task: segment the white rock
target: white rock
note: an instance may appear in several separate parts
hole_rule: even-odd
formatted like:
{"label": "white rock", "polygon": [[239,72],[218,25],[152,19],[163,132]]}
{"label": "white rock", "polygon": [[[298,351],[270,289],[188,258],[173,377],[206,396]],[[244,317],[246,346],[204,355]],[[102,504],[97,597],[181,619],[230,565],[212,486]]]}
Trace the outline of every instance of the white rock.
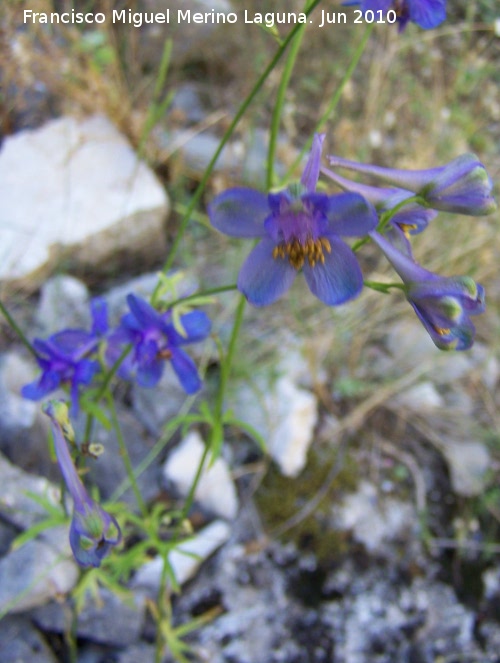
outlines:
{"label": "white rock", "polygon": [[401,538],[405,539],[411,534],[410,529],[416,528],[417,524],[415,513],[411,505],[389,498],[380,499],[375,486],[369,482],[363,481],[359,486],[358,491],[346,497],[340,507],[336,506],[334,517],[337,525],[340,529],[351,530],[355,539],[364,545],[368,551],[373,552],[379,551],[384,544],[393,540]]}
{"label": "white rock", "polygon": [[[235,487],[226,462],[223,458],[219,457],[210,467],[207,459],[194,497],[208,510],[226,519],[231,520],[235,518],[238,508],[238,501]],[[191,431],[169,457],[165,463],[163,470],[164,478],[173,484],[181,495],[187,495],[194,479],[205,448],[204,442],[197,431]]]}
{"label": "white rock", "polygon": [[418,412],[435,410],[444,406],[444,400],[437,390],[433,383],[429,382],[422,382],[401,393],[396,395],[394,399],[398,405],[409,409]]}
{"label": "white rock", "polygon": [[20,132],[5,139],[0,155],[0,279],[28,287],[35,278],[50,270],[62,254],[69,253],[77,265],[88,268],[107,264],[113,255],[120,251],[133,253],[153,251],[157,256],[164,248],[163,224],[168,211],[168,201],[163,188],[145,164],[139,161],[127,141],[104,116],[94,116],[82,121],[69,117],[53,120],[39,129]]}
{"label": "white rock", "polygon": [[[177,583],[181,585],[194,576],[202,562],[229,539],[230,533],[230,527],[225,521],[217,520],[198,532],[194,537],[183,543],[170,553],[168,560],[174,573]],[[159,585],[164,561],[158,556],[138,569],[131,584],[133,588],[143,588],[156,591]]]}
{"label": "white rock", "polygon": [[482,442],[451,438],[442,436],[440,440],[440,449],[446,460],[450,470],[450,476],[453,488],[456,493],[465,497],[480,495],[484,489],[488,471],[491,466],[491,457],[487,448]]}
{"label": "white rock", "polygon": [[89,329],[91,317],[89,302],[89,291],[83,282],[71,276],[61,274],[50,278],[41,288],[40,299],[36,313],[36,321],[41,330],[40,336],[48,336],[65,328],[80,328]]}
{"label": "white rock", "polygon": [[272,457],[278,464],[282,473],[286,476],[293,477],[297,476],[305,466],[307,461],[307,452],[312,441],[312,434],[317,421],[317,401],[315,396],[310,392],[295,386],[293,382],[284,376],[277,381],[275,390],[268,395],[266,406],[271,418],[271,428],[268,440],[268,448]]}

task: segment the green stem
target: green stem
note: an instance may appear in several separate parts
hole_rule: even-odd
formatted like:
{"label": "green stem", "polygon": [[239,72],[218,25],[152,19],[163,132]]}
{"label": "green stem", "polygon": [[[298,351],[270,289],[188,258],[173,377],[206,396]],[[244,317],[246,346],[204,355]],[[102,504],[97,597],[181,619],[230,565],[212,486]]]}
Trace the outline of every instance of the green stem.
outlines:
{"label": "green stem", "polygon": [[[283,55],[285,51],[296,35],[302,29],[302,24],[296,24],[291,30],[278,49],[276,53],[257,81],[249,94],[243,102],[229,126],[222,137],[218,147],[209,163],[197,188],[192,197],[185,214],[180,223],[179,228],[162,271],[166,274],[172,265],[176,252],[184,234],[191,215],[198,203],[212,173],[216,163],[224,147],[229,140],[239,122],[257,95],[264,83]],[[306,12],[306,16],[310,15],[316,7],[320,4],[321,0],[314,0]],[[152,297],[153,303],[157,296],[160,285],[159,281]]]}
{"label": "green stem", "polygon": [[382,283],[374,281],[364,280],[364,286],[374,290],[385,294],[389,294],[389,289],[394,288],[401,290],[406,290],[405,285],[401,283]]}
{"label": "green stem", "polygon": [[10,314],[6,308],[0,300],[0,311],[3,315],[12,329],[14,330],[21,341],[35,358],[37,358],[37,354],[33,347],[30,343],[25,335]]}
{"label": "green stem", "polygon": [[215,294],[237,290],[237,284],[231,284],[226,286],[221,286],[206,290],[199,291],[191,295],[184,297],[178,299],[168,303],[168,307],[171,308],[181,303],[189,302],[190,300],[197,299],[200,297],[207,297]]}
{"label": "green stem", "polygon": [[275,155],[279,130],[286,93],[305,32],[306,24],[303,24],[293,40],[285,65],[281,78],[271,120],[271,127],[268,151],[266,178],[266,190],[273,188]]}
{"label": "green stem", "polygon": [[289,179],[290,175],[294,172],[302,160],[306,152],[310,149],[314,135],[314,133],[319,133],[335,109],[339,102],[345,86],[350,79],[364,51],[375,24],[369,24],[366,28],[360,43],[356,49],[352,58],[348,66],[325,111],[317,123],[314,132],[305,144],[298,156],[288,170],[283,180],[284,183]]}
{"label": "green stem", "polygon": [[181,522],[186,518],[192,505],[198,484],[201,478],[203,468],[207,459],[209,452],[214,452],[222,439],[222,427],[224,398],[237,341],[243,318],[246,299],[241,295],[236,312],[231,335],[226,356],[221,365],[221,375],[214,410],[214,415],[212,431],[210,443],[206,445],[201,459],[198,465],[197,471],[183,506]]}
{"label": "green stem", "polygon": [[113,397],[109,392],[108,394],[108,404],[114,429],[115,429],[116,434],[121,456],[123,461],[128,479],[137,501],[141,514],[145,517],[147,514],[147,507],[143,499],[136,480],[127,447],[125,443],[117,415]]}
{"label": "green stem", "polygon": [[[421,205],[423,207],[429,207],[426,201],[417,194],[408,198],[407,198],[399,203],[393,208],[384,212],[381,216],[376,229],[377,232],[382,233],[386,228],[392,218],[402,209],[409,204],[414,203]],[[370,236],[366,236],[353,244],[351,248],[353,252],[357,251],[364,245],[370,241]]]}

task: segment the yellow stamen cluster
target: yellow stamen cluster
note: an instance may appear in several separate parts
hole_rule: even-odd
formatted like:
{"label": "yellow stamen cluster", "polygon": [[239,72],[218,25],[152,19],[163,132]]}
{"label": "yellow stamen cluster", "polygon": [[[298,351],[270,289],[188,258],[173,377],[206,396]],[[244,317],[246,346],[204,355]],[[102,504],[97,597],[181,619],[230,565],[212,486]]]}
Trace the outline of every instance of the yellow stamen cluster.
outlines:
{"label": "yellow stamen cluster", "polygon": [[448,328],[441,328],[434,325],[433,324],[434,329],[440,336],[444,336],[450,334],[451,330]]}
{"label": "yellow stamen cluster", "polygon": [[318,263],[324,264],[325,260],[324,251],[331,254],[331,246],[328,238],[321,238],[314,240],[310,237],[303,244],[296,238],[286,242],[282,242],[273,248],[273,258],[276,259],[280,258],[284,259],[287,257],[292,267],[298,270],[302,268],[306,259],[312,268]]}
{"label": "yellow stamen cluster", "polygon": [[401,223],[399,225],[404,234],[407,239],[411,239],[410,238],[411,231],[416,229],[418,225],[414,224],[405,224]]}

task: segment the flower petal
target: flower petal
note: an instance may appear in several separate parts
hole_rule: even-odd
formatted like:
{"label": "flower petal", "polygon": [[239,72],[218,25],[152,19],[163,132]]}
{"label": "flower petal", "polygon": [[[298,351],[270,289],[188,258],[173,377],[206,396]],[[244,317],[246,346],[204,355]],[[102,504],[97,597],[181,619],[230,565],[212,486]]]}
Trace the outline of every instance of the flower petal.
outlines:
{"label": "flower petal", "polygon": [[316,189],[319,177],[321,162],[322,147],[325,138],[325,134],[315,134],[314,136],[312,145],[308,160],[305,167],[300,181],[304,186],[308,192],[314,192]]}
{"label": "flower petal", "polygon": [[424,29],[430,29],[436,27],[446,19],[446,0],[408,0],[410,15],[410,20],[414,22]]}
{"label": "flower petal", "polygon": [[127,297],[127,302],[132,313],[143,329],[154,328],[161,330],[165,327],[165,324],[160,313],[155,309],[145,300],[131,293]]}
{"label": "flower petal", "polygon": [[312,293],[324,303],[330,306],[341,304],[355,297],[361,292],[363,285],[363,279],[361,270],[353,252],[343,241],[335,237],[330,238],[331,253],[324,253],[325,264],[318,263],[312,268],[306,260],[303,270],[308,285]]}
{"label": "flower petal", "polygon": [[274,259],[272,254],[276,244],[272,239],[264,239],[250,253],[240,271],[238,278],[238,288],[245,296],[250,303],[256,306],[265,306],[273,303],[289,289],[296,275],[296,271],[290,264],[287,259],[280,258]]}
{"label": "flower petal", "polygon": [[61,381],[60,372],[48,370],[43,372],[39,379],[23,386],[21,390],[21,395],[25,398],[31,400],[39,400],[59,387]]}
{"label": "flower petal", "polygon": [[202,383],[196,366],[192,358],[183,351],[177,348],[173,348],[171,362],[173,368],[183,388],[187,394],[195,394],[201,387]]}
{"label": "flower petal", "polygon": [[325,213],[328,220],[328,235],[330,234],[345,236],[363,236],[375,229],[378,222],[377,214],[372,204],[368,202],[359,194],[350,192],[337,194],[329,197],[328,202],[328,207]]}
{"label": "flower petal", "polygon": [[211,322],[209,317],[203,311],[192,311],[181,316],[180,322],[185,332],[185,336],[181,335],[175,328],[173,324],[169,326],[169,330],[168,335],[170,343],[176,346],[200,341],[204,340],[210,333],[211,329]]}
{"label": "flower petal", "polygon": [[108,330],[108,310],[107,303],[104,297],[96,297],[90,302],[92,322],[92,333],[96,336],[103,336]]}
{"label": "flower petal", "polygon": [[208,214],[212,225],[221,232],[230,236],[248,238],[260,237],[264,235],[264,222],[270,213],[267,195],[251,188],[237,187],[226,190],[214,198],[208,206]]}

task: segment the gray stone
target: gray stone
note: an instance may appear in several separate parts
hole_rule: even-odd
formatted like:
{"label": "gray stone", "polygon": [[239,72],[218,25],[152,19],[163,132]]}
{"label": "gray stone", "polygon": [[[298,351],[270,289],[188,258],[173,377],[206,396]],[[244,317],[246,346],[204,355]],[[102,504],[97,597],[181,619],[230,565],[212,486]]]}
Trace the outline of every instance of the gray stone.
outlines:
{"label": "gray stone", "polygon": [[27,618],[18,616],[7,616],[0,620],[0,629],[1,657],[2,663],[26,663],[30,661],[36,661],[36,663],[56,663],[56,658],[47,645],[44,639]]}
{"label": "gray stone", "polygon": [[364,545],[370,553],[387,554],[389,545],[397,541],[416,541],[418,534],[418,520],[413,506],[392,498],[379,496],[376,487],[367,481],[361,481],[357,492],[347,495],[341,504],[333,507],[334,518],[336,527],[343,530],[351,530],[355,539]]}
{"label": "gray stone", "polygon": [[15,351],[11,351],[0,356],[0,450],[11,460],[26,470],[35,471],[45,475],[55,475],[53,465],[50,459],[46,441],[48,428],[43,419],[38,403],[24,399],[20,394],[21,387],[35,379],[36,375],[35,365]]}
{"label": "gray stone", "polygon": [[[223,518],[230,520],[235,518],[238,508],[238,501],[235,487],[226,462],[221,456],[211,464],[209,456],[205,461],[205,465],[196,489],[195,498],[203,508]],[[182,496],[187,495],[195,477],[205,449],[205,444],[197,431],[191,431],[167,458],[163,468],[163,475],[167,482],[171,483]]]}
{"label": "gray stone", "polygon": [[[209,21],[198,23],[186,20],[178,22],[178,9],[185,13],[188,9],[192,14],[196,12],[208,12],[212,11],[226,13],[231,11],[231,4],[226,0],[172,0],[168,3],[171,13],[171,19],[170,24],[164,24],[144,25],[140,33],[140,37],[138,57],[143,67],[154,70],[158,70],[165,42],[169,37],[173,39],[173,48],[171,58],[172,64],[180,65],[193,50],[200,58],[201,47],[209,36],[220,27],[217,23]],[[166,13],[166,4],[161,0],[144,0],[143,11]]]}
{"label": "gray stone", "polygon": [[[87,464],[88,472],[87,477],[89,484],[97,486],[102,499],[108,499],[127,477],[126,471],[114,429],[106,430],[102,426],[97,425],[92,436],[92,442],[101,444],[104,452],[95,459],[89,458]],[[153,440],[144,434],[144,430],[130,412],[120,406],[117,411],[125,444],[133,466],[136,467],[145,457],[153,444]],[[157,464],[151,463],[137,479],[138,487],[146,503],[157,496],[160,486],[160,470]],[[131,488],[119,496],[121,500],[127,502],[133,508],[137,508],[137,503]]]}
{"label": "gray stone", "polygon": [[[256,129],[241,139],[230,141],[226,144],[219,156],[213,172],[227,173],[236,181],[259,187],[265,186],[264,178],[265,174],[262,165],[265,161],[268,141],[268,134],[263,129]],[[178,153],[182,158],[184,168],[193,175],[200,176],[209,164],[220,144],[220,138],[209,131],[200,133],[188,129],[168,131],[159,128],[153,132],[156,144],[164,158],[174,153]],[[279,138],[279,146],[284,153],[291,152],[289,145],[285,138]],[[286,171],[284,164],[278,160],[275,166],[275,170],[278,176],[284,175]]]}
{"label": "gray stone", "polygon": [[5,457],[0,454],[0,516],[10,523],[21,529],[26,529],[47,516],[47,512],[30,494],[46,499],[52,506],[57,506],[60,502],[60,490],[45,478],[29,474],[7,461]]}
{"label": "gray stone", "polygon": [[73,559],[60,554],[54,547],[43,541],[37,540],[30,540],[21,547],[12,551],[0,560],[0,613],[7,611],[11,613],[22,612],[43,604],[54,598],[68,593],[75,585],[79,575],[79,570]]}
{"label": "gray stone", "polygon": [[[132,645],[117,655],[116,663],[137,663],[140,661],[144,663],[151,663],[155,660],[156,646],[143,643]],[[162,663],[172,663],[174,659],[167,655],[162,659]]]}
{"label": "gray stone", "polygon": [[[122,598],[105,588],[100,588],[98,597],[89,596],[82,610],[78,616],[77,633],[79,637],[110,646],[127,646],[134,643],[139,639],[143,624],[145,607],[142,601],[132,595],[126,599]],[[72,614],[59,602],[52,602],[47,605],[33,611],[32,616],[36,624],[44,630],[62,633],[68,628],[68,614]]]}
{"label": "gray stone", "polygon": [[36,322],[39,328],[36,335],[45,337],[67,328],[90,329],[91,318],[89,302],[90,298],[89,292],[84,283],[74,277],[67,275],[56,275],[45,282],[41,289],[40,299],[36,314]]}
{"label": "gray stone", "polygon": [[310,391],[300,388],[287,374],[275,380],[270,376],[258,375],[253,384],[247,383],[240,385],[238,390],[230,400],[230,408],[238,419],[249,423],[262,437],[271,456],[285,476],[296,477],[307,463],[307,452],[313,440],[313,433],[317,420],[317,399]]}
{"label": "gray stone", "polygon": [[96,115],[81,121],[69,116],[54,120],[37,130],[21,132],[5,139],[0,156],[0,195],[2,202],[0,217],[0,280],[17,287],[35,288],[40,279],[58,264],[63,256],[68,256],[79,269],[96,271],[110,268],[118,254],[122,260],[139,254],[149,258],[162,255],[166,246],[163,228],[168,209],[168,201],[164,189],[144,163],[139,161],[127,141],[105,117]]}
{"label": "gray stone", "polygon": [[393,398],[397,406],[404,407],[415,412],[423,412],[435,410],[444,407],[444,400],[437,390],[433,383],[429,382],[422,382],[398,394]]}
{"label": "gray stone", "polygon": [[481,442],[462,438],[452,438],[446,435],[439,438],[439,448],[446,460],[449,467],[453,489],[456,494],[468,497],[481,495],[485,488],[491,466],[491,456],[487,446]]}

